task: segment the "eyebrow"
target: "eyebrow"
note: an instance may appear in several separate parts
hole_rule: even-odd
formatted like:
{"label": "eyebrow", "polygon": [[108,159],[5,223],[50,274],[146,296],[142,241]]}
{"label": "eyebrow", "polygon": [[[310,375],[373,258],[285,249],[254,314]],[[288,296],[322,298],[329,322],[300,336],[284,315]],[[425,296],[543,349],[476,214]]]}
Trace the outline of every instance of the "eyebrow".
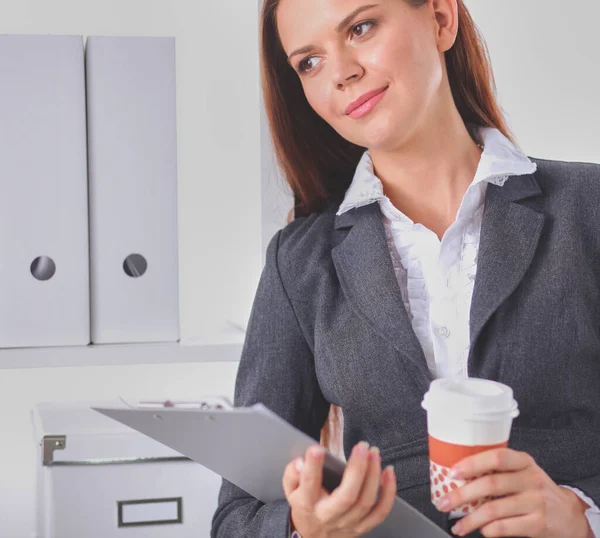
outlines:
{"label": "eyebrow", "polygon": [[[359,14],[362,12],[377,6],[380,4],[371,4],[362,6],[356,9],[344,18],[336,27],[336,32],[339,33]],[[289,55],[287,59],[288,63],[290,63],[290,60],[293,56],[306,53],[315,48],[317,48],[313,45],[307,45],[293,52]]]}

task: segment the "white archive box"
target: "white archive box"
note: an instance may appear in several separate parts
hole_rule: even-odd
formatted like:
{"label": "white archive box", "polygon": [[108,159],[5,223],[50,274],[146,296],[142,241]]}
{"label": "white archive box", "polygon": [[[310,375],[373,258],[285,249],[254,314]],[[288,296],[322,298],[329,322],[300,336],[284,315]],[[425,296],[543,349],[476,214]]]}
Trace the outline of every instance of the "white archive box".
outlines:
{"label": "white archive box", "polygon": [[171,342],[179,340],[176,105],[175,39],[170,37],[119,37],[89,36],[86,43],[86,63],[90,216],[91,336],[92,343],[153,342]]}
{"label": "white archive box", "polygon": [[210,534],[211,521],[216,509],[221,477],[212,471],[154,440],[91,409],[91,406],[120,403],[121,402],[102,402],[56,403],[40,403],[32,411],[34,434],[37,446],[36,457],[36,538],[111,538],[115,537],[140,538],[207,538]]}
{"label": "white archive box", "polygon": [[86,117],[83,40],[80,36],[26,35],[0,35],[0,161],[0,347],[37,347],[75,345],[90,344],[87,163],[86,152]]}

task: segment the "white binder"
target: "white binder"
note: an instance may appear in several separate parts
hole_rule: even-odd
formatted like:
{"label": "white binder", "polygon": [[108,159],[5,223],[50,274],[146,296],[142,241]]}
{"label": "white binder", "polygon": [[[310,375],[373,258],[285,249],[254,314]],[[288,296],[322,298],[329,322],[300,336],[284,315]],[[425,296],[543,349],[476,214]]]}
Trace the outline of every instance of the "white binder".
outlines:
{"label": "white binder", "polygon": [[[316,442],[261,404],[237,408],[221,405],[178,406],[175,402],[166,407],[160,405],[152,406],[131,405],[125,401],[126,405],[91,408],[158,441],[217,473],[263,502],[268,502],[284,498],[281,478],[287,464],[295,458],[303,455],[308,447]],[[397,497],[390,513],[385,521],[366,535],[371,538],[448,538],[448,534],[404,500]],[[323,487],[331,492],[340,482],[346,465],[327,451],[324,463]]]}
{"label": "white binder", "polygon": [[179,337],[177,205],[175,39],[167,37],[112,37],[92,36],[87,38],[86,59],[90,209],[91,338],[94,343],[177,341]]}
{"label": "white binder", "polygon": [[0,35],[0,218],[0,347],[33,347],[89,344],[89,279],[85,99],[83,45],[82,36],[14,35]]}

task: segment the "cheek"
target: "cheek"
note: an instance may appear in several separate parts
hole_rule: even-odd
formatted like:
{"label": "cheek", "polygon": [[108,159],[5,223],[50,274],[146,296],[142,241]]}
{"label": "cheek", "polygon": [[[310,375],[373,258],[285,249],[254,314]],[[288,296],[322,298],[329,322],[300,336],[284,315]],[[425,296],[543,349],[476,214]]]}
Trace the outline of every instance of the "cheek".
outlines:
{"label": "cheek", "polygon": [[334,105],[332,92],[320,85],[315,83],[313,84],[304,85],[304,91],[308,102],[315,112],[322,118],[329,123],[335,120],[335,105]]}
{"label": "cheek", "polygon": [[386,41],[385,46],[379,47],[372,52],[372,66],[377,65],[384,68],[397,84],[409,90],[422,90],[431,83],[432,79],[439,78],[439,58],[435,44],[428,41],[426,30],[412,31],[405,29],[401,31],[402,39],[390,39]]}
{"label": "cheek", "polygon": [[441,81],[442,72],[439,53],[436,46],[435,42],[427,38],[428,35],[424,29],[420,34],[415,36],[412,40],[408,41],[404,53],[411,68],[410,75],[414,83],[419,84],[425,91],[427,86],[438,86]]}

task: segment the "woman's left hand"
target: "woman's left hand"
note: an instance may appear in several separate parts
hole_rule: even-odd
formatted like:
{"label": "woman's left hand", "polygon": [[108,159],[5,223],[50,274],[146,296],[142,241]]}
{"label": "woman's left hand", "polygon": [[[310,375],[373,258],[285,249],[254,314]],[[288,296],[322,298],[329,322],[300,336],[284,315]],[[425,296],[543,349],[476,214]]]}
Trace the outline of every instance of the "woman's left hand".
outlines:
{"label": "woman's left hand", "polygon": [[450,503],[443,511],[447,512],[463,504],[488,496],[504,497],[487,501],[470,514],[462,518],[459,529],[452,528],[455,535],[463,536],[478,529],[486,537],[577,538],[589,538],[591,530],[584,514],[586,504],[573,492],[556,484],[529,454],[507,448],[487,450],[463,459],[454,466],[460,473],[456,479],[470,479],[481,476],[445,495]]}

